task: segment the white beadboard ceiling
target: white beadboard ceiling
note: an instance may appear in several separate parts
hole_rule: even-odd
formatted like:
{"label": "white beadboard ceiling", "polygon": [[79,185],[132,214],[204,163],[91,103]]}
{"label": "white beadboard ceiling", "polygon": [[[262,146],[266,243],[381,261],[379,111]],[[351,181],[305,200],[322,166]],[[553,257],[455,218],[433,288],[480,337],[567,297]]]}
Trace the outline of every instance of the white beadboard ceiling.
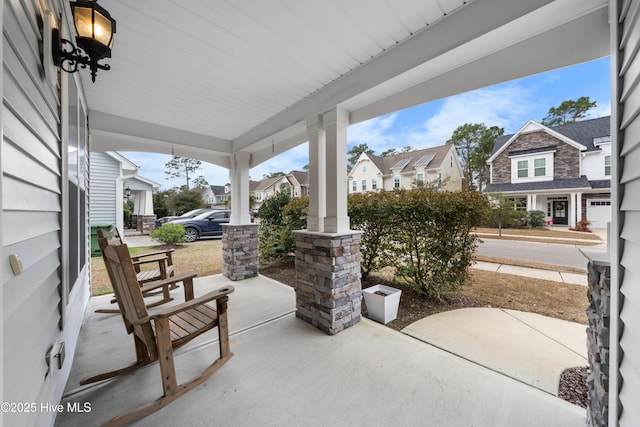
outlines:
{"label": "white beadboard ceiling", "polygon": [[112,58],[105,61],[113,68],[99,72],[93,85],[86,70],[81,72],[89,107],[93,150],[156,151],[188,155],[226,166],[232,152],[249,151],[254,165],[305,140],[305,120],[339,105],[349,110],[352,123],[456,93],[608,55],[607,0],[224,0],[99,0],[117,21]]}

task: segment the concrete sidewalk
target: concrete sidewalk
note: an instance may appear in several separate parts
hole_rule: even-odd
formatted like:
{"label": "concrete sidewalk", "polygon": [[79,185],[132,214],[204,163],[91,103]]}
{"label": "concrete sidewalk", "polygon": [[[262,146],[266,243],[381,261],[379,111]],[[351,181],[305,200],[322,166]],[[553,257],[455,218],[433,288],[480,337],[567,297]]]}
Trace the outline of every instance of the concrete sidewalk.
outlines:
{"label": "concrete sidewalk", "polygon": [[[135,426],[311,426],[455,426],[583,427],[586,421],[585,410],[503,373],[478,365],[466,352],[459,356],[366,319],[335,336],[329,336],[295,317],[295,294],[290,287],[261,276],[238,282],[230,282],[221,276],[196,278],[196,295],[230,284],[236,288],[229,301],[230,344],[235,356],[218,372],[198,387],[168,406],[137,422]],[[62,412],[55,421],[58,426],[97,425],[116,415],[159,397],[162,391],[157,364],[113,380],[89,386],[78,386],[78,378],[119,366],[134,357],[132,340],[125,332],[120,315],[97,315],[92,310],[109,304],[110,295],[91,299],[63,403],[91,402],[91,412]],[[217,343],[205,335],[176,353],[178,377],[183,380],[191,377],[217,354]],[[503,322],[506,328],[493,335],[505,335],[505,344],[528,341],[532,328],[518,328],[513,322]],[[458,335],[462,343],[469,338],[454,325],[467,325],[472,318],[465,312],[454,313],[442,326],[445,334]],[[432,326],[414,325],[413,332],[425,335]],[[540,346],[553,346],[554,341],[539,342]],[[481,324],[482,312],[476,312],[479,317],[474,322]],[[181,289],[174,291],[178,304]],[[554,324],[550,329],[559,333]]]}
{"label": "concrete sidewalk", "polygon": [[476,261],[470,268],[476,269],[514,275],[553,281],[584,286],[588,285],[586,274],[569,273],[565,272],[539,269],[503,264],[480,261]]}
{"label": "concrete sidewalk", "polygon": [[566,368],[587,366],[586,335],[586,326],[580,324],[526,312],[492,308],[467,308],[440,313],[427,317],[404,328],[402,332],[415,338],[514,379],[551,394],[557,395],[560,375]]}

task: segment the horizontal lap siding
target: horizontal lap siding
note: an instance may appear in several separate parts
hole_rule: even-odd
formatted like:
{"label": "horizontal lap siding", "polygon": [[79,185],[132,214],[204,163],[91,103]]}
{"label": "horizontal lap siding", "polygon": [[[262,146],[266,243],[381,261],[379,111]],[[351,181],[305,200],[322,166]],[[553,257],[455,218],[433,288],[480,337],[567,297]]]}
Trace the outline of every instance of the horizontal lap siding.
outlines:
{"label": "horizontal lap siding", "polygon": [[632,0],[622,3],[623,17],[619,34],[620,62],[620,92],[618,102],[621,106],[620,115],[620,154],[618,168],[621,172],[620,187],[620,211],[619,215],[621,227],[619,292],[621,304],[619,319],[620,319],[619,349],[621,354],[619,368],[619,400],[620,404],[619,419],[620,426],[636,426],[640,419],[640,341],[640,254],[640,86],[640,0]]}
{"label": "horizontal lap siding", "polygon": [[120,163],[107,154],[100,152],[90,152],[91,167],[90,172],[90,204],[91,208],[90,217],[90,221],[92,225],[99,224],[116,224],[116,181],[120,174]]}
{"label": "horizontal lap siding", "polygon": [[[15,254],[22,262],[23,272],[16,276],[6,262],[2,264],[2,291],[4,343],[4,400],[11,402],[54,402],[59,383],[67,379],[51,374],[46,377],[45,354],[55,341],[61,339],[60,323],[61,267],[61,148],[59,136],[59,107],[57,91],[46,83],[42,71],[39,45],[41,40],[39,19],[36,15],[37,1],[6,0],[3,9],[3,103],[2,124],[3,128],[2,151],[2,242],[4,256]],[[46,425],[52,422],[53,414],[5,414],[4,423],[11,426]]]}

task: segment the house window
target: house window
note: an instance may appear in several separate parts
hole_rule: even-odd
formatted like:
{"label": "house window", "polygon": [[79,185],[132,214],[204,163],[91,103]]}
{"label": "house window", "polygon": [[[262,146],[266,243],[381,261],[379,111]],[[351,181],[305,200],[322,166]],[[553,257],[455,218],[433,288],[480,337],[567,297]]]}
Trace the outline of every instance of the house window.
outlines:
{"label": "house window", "polygon": [[516,197],[514,198],[509,198],[509,200],[513,202],[514,208],[515,210],[520,211],[526,211],[527,205],[527,198],[525,197]]}
{"label": "house window", "polygon": [[261,199],[262,201],[262,194],[261,192],[257,192],[256,194],[255,192],[255,196],[256,200],[260,201]]}
{"label": "house window", "polygon": [[534,162],[534,176],[538,177],[539,176],[545,176],[546,174],[546,160],[545,158],[541,158],[539,159],[535,159]]}
{"label": "house window", "polygon": [[418,173],[416,176],[416,180],[418,185],[420,186],[424,184],[424,174],[422,173]]}
{"label": "house window", "polygon": [[296,185],[296,187],[294,187],[294,196],[297,197],[299,196],[299,189]]}
{"label": "house window", "polygon": [[366,173],[367,169],[366,166],[363,166],[362,168],[362,172],[365,173]]}
{"label": "house window", "polygon": [[605,176],[611,176],[611,156],[609,155],[604,157],[604,172]]}
{"label": "house window", "polygon": [[528,177],[528,161],[526,160],[521,160],[517,162],[517,174],[518,178],[523,178]]}
{"label": "house window", "polygon": [[376,190],[377,188],[377,180],[378,179],[374,178],[372,180],[372,190]]}
{"label": "house window", "polygon": [[362,191],[366,191],[366,180],[362,180]]}
{"label": "house window", "polygon": [[352,192],[357,192],[357,182],[358,181],[354,180],[352,182]]}
{"label": "house window", "polygon": [[401,176],[398,175],[394,176],[394,188],[400,188],[400,177]]}

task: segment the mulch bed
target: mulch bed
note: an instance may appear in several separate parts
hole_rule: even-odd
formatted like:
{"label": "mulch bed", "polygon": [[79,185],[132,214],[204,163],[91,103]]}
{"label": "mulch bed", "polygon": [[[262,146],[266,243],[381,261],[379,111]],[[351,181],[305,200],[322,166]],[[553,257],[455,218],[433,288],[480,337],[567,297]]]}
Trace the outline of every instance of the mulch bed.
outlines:
{"label": "mulch bed", "polygon": [[[397,319],[385,325],[398,331],[412,323],[430,315],[460,308],[485,306],[465,296],[455,295],[444,301],[426,298],[416,292],[411,288],[400,283],[392,282],[377,276],[362,281],[362,289],[378,284],[399,288],[403,291]],[[586,378],[587,380],[587,367],[576,367],[564,371],[560,379],[558,396],[571,403],[586,408],[588,400]],[[260,267],[260,274],[268,277],[295,288],[295,268],[294,259],[291,258],[274,265]],[[363,317],[367,315],[366,305],[363,299],[362,304],[362,311]]]}

